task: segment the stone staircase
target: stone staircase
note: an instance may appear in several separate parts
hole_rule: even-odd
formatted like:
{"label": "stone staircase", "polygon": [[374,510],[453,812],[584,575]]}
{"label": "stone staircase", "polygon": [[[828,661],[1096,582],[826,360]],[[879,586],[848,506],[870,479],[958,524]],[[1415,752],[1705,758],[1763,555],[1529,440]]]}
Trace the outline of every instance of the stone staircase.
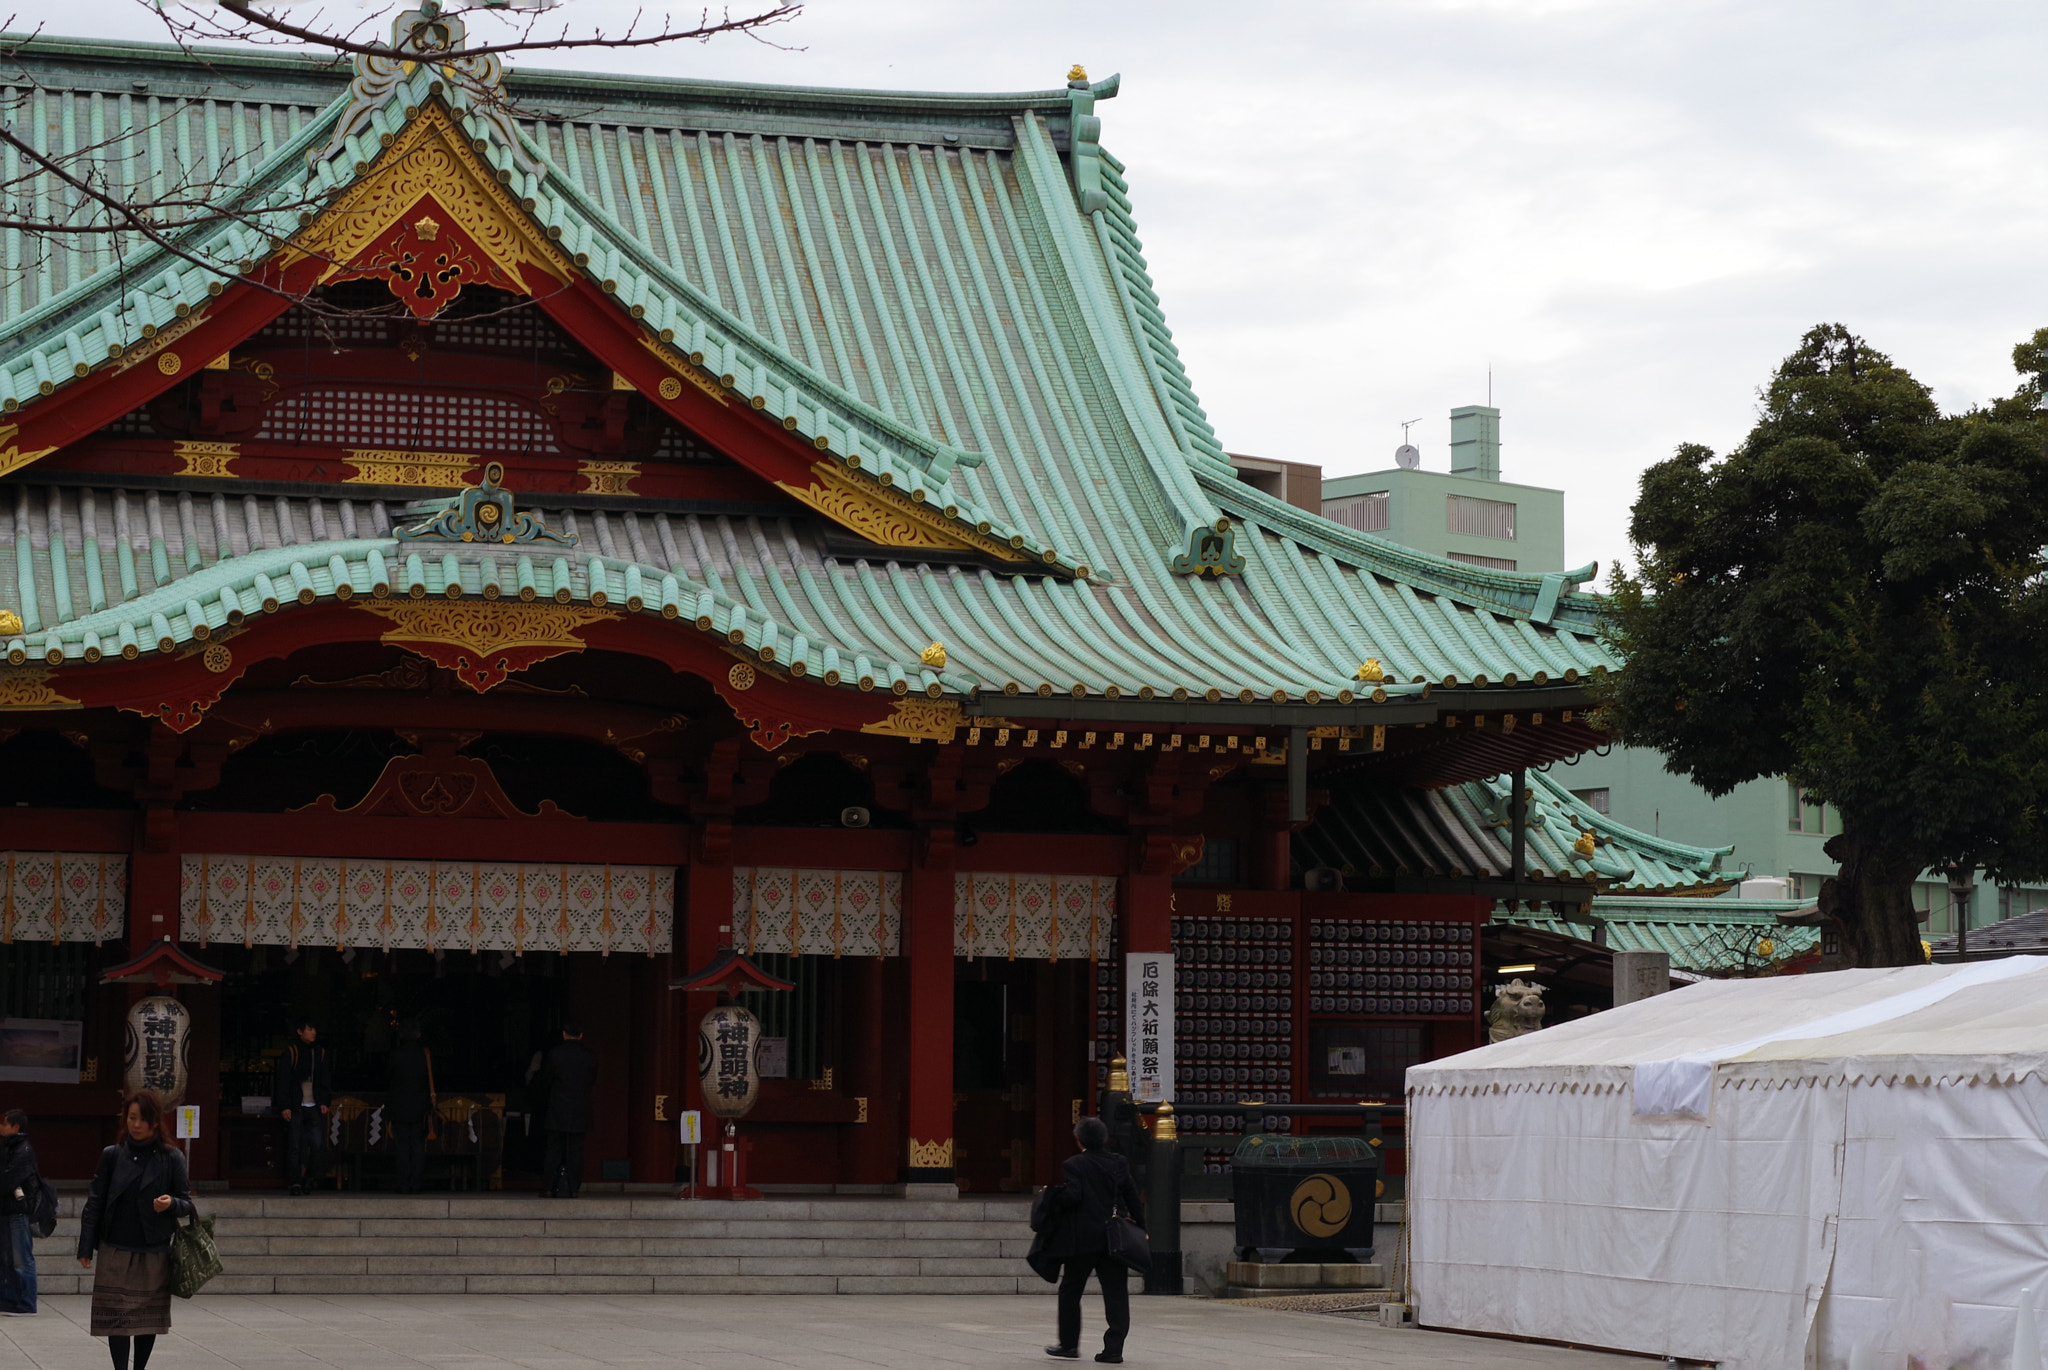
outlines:
{"label": "stone staircase", "polygon": [[[1052,1292],[1022,1261],[1029,1246],[1028,1199],[998,1198],[927,1201],[881,1197],[781,1197],[742,1202],[608,1196],[561,1201],[516,1194],[470,1196],[264,1195],[243,1193],[196,1195],[202,1212],[213,1214],[226,1272],[208,1285],[206,1293],[277,1294],[581,1293],[586,1294],[1004,1294]],[[66,1194],[56,1234],[35,1244],[40,1288],[43,1294],[88,1293],[92,1282],[74,1258],[82,1195]]]}

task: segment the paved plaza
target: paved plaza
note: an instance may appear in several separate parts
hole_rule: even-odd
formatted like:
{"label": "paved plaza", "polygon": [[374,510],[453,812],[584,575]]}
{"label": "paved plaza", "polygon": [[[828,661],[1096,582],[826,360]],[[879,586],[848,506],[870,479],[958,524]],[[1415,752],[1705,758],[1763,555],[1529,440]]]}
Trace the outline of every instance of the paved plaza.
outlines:
{"label": "paved plaza", "polygon": [[[699,1366],[730,1370],[896,1366],[1049,1366],[1040,1348],[1052,1335],[1052,1299],[966,1296],[847,1297],[741,1296],[644,1297],[430,1296],[216,1296],[174,1305],[175,1332],[160,1342],[151,1370],[439,1367],[449,1370],[502,1366],[557,1370],[610,1366]],[[1343,1317],[1252,1309],[1205,1301],[1136,1299],[1128,1364],[1243,1369],[1258,1364],[1388,1367],[1442,1366],[1447,1370],[1577,1370],[1642,1365],[1638,1360],[1473,1337],[1390,1329]],[[98,1370],[108,1364],[104,1344],[87,1336],[88,1300],[83,1295],[47,1298],[36,1317],[0,1319],[0,1365],[45,1370]],[[1100,1305],[1090,1299],[1087,1336],[1100,1337]]]}

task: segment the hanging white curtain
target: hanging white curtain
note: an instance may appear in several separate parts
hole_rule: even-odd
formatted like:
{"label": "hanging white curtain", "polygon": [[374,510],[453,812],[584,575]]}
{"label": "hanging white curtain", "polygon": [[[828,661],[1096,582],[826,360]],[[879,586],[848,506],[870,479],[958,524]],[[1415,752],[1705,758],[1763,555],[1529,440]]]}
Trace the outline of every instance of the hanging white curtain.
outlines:
{"label": "hanging white curtain", "polygon": [[282,946],[319,945],[462,951],[661,953],[671,949],[676,869],[665,866],[396,860],[218,854],[183,857],[180,939],[201,945],[216,942]]}
{"label": "hanging white curtain", "polygon": [[102,942],[123,936],[126,906],[127,855],[112,853],[0,851],[0,944],[27,942]]}

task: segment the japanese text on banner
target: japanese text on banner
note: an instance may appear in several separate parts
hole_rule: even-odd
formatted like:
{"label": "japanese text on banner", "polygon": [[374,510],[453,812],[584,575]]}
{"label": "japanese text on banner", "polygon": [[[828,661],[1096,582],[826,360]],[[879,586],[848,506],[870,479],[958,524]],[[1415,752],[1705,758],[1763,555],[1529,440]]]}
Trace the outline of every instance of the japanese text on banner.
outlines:
{"label": "japanese text on banner", "polygon": [[1133,1098],[1142,1102],[1172,1102],[1174,1095],[1174,959],[1172,953],[1129,953],[1126,957],[1126,1058]]}

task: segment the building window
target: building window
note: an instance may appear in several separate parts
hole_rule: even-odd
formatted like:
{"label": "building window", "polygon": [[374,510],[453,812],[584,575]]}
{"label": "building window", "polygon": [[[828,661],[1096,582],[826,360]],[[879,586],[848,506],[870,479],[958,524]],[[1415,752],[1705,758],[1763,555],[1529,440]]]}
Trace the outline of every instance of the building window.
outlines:
{"label": "building window", "polygon": [[1825,805],[1815,799],[1795,783],[1788,782],[1788,831],[1825,835],[1827,830]]}
{"label": "building window", "polygon": [[1205,842],[1202,854],[1198,861],[1174,879],[1176,884],[1208,884],[1235,885],[1241,883],[1240,842],[1236,839],[1209,838]]}
{"label": "building window", "polygon": [[1610,788],[1591,788],[1571,791],[1572,795],[1597,812],[1604,815],[1610,813]]}
{"label": "building window", "polygon": [[1448,528],[1450,533],[1508,540],[1515,540],[1515,507],[1514,503],[1463,496],[1446,496]]}
{"label": "building window", "polygon": [[1369,532],[1384,531],[1389,527],[1390,494],[1386,492],[1376,492],[1356,498],[1337,501],[1325,505],[1324,512],[1332,520],[1357,531]]}
{"label": "building window", "polygon": [[1512,559],[1499,558],[1455,552],[1448,552],[1447,557],[1452,561],[1483,568],[1512,572],[1517,569],[1517,562]]}

